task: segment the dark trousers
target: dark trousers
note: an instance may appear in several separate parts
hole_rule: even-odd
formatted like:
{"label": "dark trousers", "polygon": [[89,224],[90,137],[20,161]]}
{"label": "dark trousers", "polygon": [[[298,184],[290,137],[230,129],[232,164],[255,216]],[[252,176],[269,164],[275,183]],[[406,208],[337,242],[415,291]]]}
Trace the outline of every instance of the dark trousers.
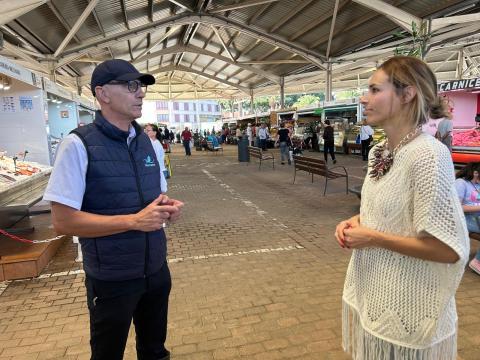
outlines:
{"label": "dark trousers", "polygon": [[265,139],[260,139],[260,148],[261,146],[262,150],[266,150],[266,144],[267,140]]}
{"label": "dark trousers", "polygon": [[364,160],[368,160],[368,156],[370,145],[370,139],[366,139],[368,140],[362,140],[361,143],[361,147],[362,159]]}
{"label": "dark trousers", "polygon": [[122,281],[104,281],[95,279],[87,275],[85,282],[87,293],[87,303],[90,314],[90,342],[92,354],[91,360],[122,360],[132,319],[135,325],[137,357],[140,360],[154,360],[169,359],[169,354],[164,345],[167,333],[168,300],[171,287],[170,271],[166,262],[158,273],[145,278]]}
{"label": "dark trousers", "polygon": [[183,144],[185,149],[186,155],[191,155],[190,144],[190,140],[183,140]]}
{"label": "dark trousers", "polygon": [[330,153],[332,160],[335,160],[335,150],[334,143],[325,143],[324,146],[324,157],[325,161],[329,160],[327,158],[328,153]]}

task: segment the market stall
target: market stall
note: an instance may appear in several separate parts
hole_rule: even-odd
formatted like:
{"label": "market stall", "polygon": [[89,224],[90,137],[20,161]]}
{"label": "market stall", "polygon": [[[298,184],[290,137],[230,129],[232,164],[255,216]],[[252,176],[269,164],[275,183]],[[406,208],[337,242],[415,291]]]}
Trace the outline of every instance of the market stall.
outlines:
{"label": "market stall", "polygon": [[78,114],[78,126],[83,126],[93,122],[95,116],[95,112],[96,108],[94,103],[83,97],[73,93],[73,99],[76,105],[77,110]]}
{"label": "market stall", "polygon": [[298,109],[296,115],[296,120],[294,125],[294,129],[293,136],[297,139],[302,139],[305,147],[313,149],[319,151],[320,138],[319,140],[318,134],[321,133],[321,123],[323,111],[323,108],[320,108],[316,105],[312,107],[307,107]]}
{"label": "market stall", "polygon": [[55,155],[56,149],[62,139],[78,126],[79,120],[79,116],[76,103],[73,99],[73,93],[53,82],[43,77],[43,84],[45,92],[46,106],[46,119],[50,157],[52,164]]}
{"label": "market stall", "polygon": [[480,161],[480,133],[479,124],[474,120],[480,112],[480,78],[472,78],[474,79],[456,80],[443,83],[439,85],[439,92],[445,97],[449,104],[452,113],[453,129],[452,157],[455,164],[460,166],[469,162],[476,161]]}
{"label": "market stall", "polygon": [[34,161],[42,164],[49,165],[50,161],[44,115],[44,95],[42,89],[41,78],[36,74],[0,56],[0,151],[13,158],[19,154],[27,152],[26,160]]}

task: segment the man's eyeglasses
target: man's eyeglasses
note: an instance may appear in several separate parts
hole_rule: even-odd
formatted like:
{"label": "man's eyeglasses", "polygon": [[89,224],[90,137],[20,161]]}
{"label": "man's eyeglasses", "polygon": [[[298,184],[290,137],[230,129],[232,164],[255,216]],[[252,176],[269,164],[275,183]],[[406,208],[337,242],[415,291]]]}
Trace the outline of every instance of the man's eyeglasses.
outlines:
{"label": "man's eyeglasses", "polygon": [[130,80],[128,81],[112,81],[107,84],[118,85],[126,85],[129,92],[132,93],[136,93],[140,87],[142,89],[145,94],[147,91],[147,85],[138,80]]}

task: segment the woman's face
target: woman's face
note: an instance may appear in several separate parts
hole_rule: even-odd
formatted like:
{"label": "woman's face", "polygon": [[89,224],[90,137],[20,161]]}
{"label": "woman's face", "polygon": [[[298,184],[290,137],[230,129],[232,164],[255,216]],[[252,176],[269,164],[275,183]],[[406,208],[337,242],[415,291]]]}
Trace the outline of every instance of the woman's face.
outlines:
{"label": "woman's face", "polygon": [[385,125],[387,121],[393,117],[393,115],[398,115],[401,109],[401,98],[396,94],[394,85],[390,82],[386,73],[380,69],[375,72],[369,80],[369,88],[368,93],[360,98],[360,101],[364,107],[364,113],[368,125],[377,125],[381,126]]}
{"label": "woman's face", "polygon": [[156,131],[153,130],[152,127],[147,125],[144,129],[144,131],[148,136],[149,138],[153,140],[156,139]]}
{"label": "woman's face", "polygon": [[473,170],[473,179],[475,180],[479,180],[479,171],[475,170],[474,172]]}

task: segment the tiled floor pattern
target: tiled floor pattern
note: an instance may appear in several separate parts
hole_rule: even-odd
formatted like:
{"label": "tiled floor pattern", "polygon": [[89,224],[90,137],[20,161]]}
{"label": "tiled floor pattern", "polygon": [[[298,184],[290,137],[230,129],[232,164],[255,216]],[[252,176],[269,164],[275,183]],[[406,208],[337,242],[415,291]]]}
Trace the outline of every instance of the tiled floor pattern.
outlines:
{"label": "tiled floor pattern", "polygon": [[[340,300],[349,253],[339,248],[333,238],[333,231],[339,221],[358,212],[359,200],[353,195],[345,195],[342,179],[331,183],[327,196],[323,197],[323,179],[317,177],[312,184],[307,174],[299,174],[294,186],[292,167],[277,164],[275,169],[237,162],[235,146],[227,146],[224,155],[194,152],[191,158],[184,157],[179,146],[175,146],[171,158],[174,165],[174,176],[169,182],[169,195],[186,202],[183,220],[167,226],[169,242],[169,259],[173,282],[170,304],[168,345],[174,360],[233,359],[269,360],[274,359],[349,359],[340,348]],[[75,246],[66,242],[40,278],[10,282],[0,297],[0,359],[89,359],[89,326],[81,266],[75,262]],[[459,333],[459,358],[465,360],[480,359],[480,278],[467,270],[457,296],[460,328]],[[363,163],[356,157],[339,156],[338,165],[345,165],[351,176],[351,185],[359,185],[364,174]],[[133,328],[124,359],[135,359]],[[322,156],[317,153],[306,153],[315,156]]]}

